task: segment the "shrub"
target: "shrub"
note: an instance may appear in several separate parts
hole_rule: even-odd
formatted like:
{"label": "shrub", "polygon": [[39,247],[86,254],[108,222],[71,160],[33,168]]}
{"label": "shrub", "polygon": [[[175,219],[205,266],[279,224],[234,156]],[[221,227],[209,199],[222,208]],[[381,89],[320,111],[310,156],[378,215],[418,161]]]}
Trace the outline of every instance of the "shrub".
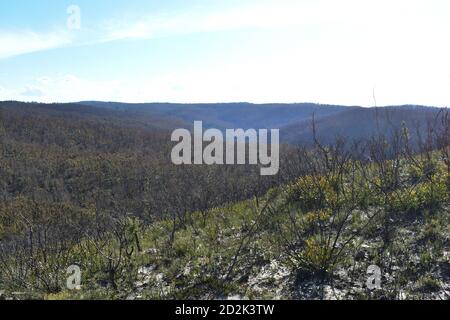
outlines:
{"label": "shrub", "polygon": [[431,292],[435,292],[440,290],[441,286],[438,280],[437,280],[430,276],[425,276],[420,279],[419,280],[418,287],[419,291],[427,293]]}
{"label": "shrub", "polygon": [[305,212],[323,209],[329,207],[338,206],[340,201],[338,196],[342,190],[341,189],[338,179],[331,176],[326,177],[324,176],[306,176],[299,179],[296,183],[289,187],[286,198],[287,202],[291,202],[297,204]]}
{"label": "shrub", "polygon": [[316,237],[311,237],[306,240],[303,247],[298,251],[296,255],[291,255],[289,261],[291,265],[297,272],[297,274],[307,275],[313,277],[318,277],[323,279],[332,273],[337,263],[340,262],[334,254],[333,256],[333,249]]}
{"label": "shrub", "polygon": [[440,228],[441,230],[440,221],[437,219],[432,219],[426,223],[423,232],[423,237],[425,240],[429,240],[434,241],[439,239],[440,235]]}

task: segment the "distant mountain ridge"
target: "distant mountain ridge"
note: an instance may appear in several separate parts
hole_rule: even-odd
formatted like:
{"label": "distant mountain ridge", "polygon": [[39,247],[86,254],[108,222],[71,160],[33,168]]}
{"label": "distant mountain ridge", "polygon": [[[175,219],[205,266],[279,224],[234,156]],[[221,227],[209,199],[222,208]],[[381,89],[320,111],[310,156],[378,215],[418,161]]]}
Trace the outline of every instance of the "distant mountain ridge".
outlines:
{"label": "distant mountain ridge", "polygon": [[[335,115],[315,119],[316,135],[319,141],[327,144],[334,142],[337,137],[355,140],[359,140],[381,135],[390,136],[397,130],[403,126],[407,128],[412,133],[412,139],[418,133],[424,134],[428,125],[439,125],[439,119],[437,119],[441,109],[440,108],[408,105],[401,106],[370,108],[358,108],[345,111]],[[313,121],[311,119],[300,121],[294,124],[289,125],[281,129],[283,141],[292,144],[305,144],[310,143],[313,139]]]}
{"label": "distant mountain ridge", "polygon": [[194,120],[202,120],[205,128],[217,128],[223,130],[229,128],[280,129],[281,143],[298,144],[309,144],[313,141],[312,126],[312,120],[315,119],[318,139],[325,143],[333,143],[337,136],[352,139],[364,139],[380,133],[389,135],[404,124],[410,131],[416,131],[418,127],[423,129],[439,114],[440,108],[411,105],[373,108],[365,108],[353,106],[323,105],[310,103],[284,104],[219,103],[215,104],[192,104],[146,103],[136,104],[94,101],[65,104],[52,104],[10,102],[0,102],[0,108],[8,112],[12,112],[25,117],[31,114],[35,116],[48,116],[67,119],[81,119],[89,121],[100,121],[100,123],[112,123],[122,126],[153,132],[157,131],[170,133],[173,129],[182,128],[192,129]]}
{"label": "distant mountain ridge", "polygon": [[155,117],[175,119],[179,122],[185,122],[190,128],[194,120],[202,120],[205,127],[213,127],[223,130],[227,128],[269,128],[280,129],[282,142],[292,144],[309,144],[313,141],[312,123],[315,119],[318,139],[324,143],[333,143],[337,136],[352,139],[365,139],[377,134],[391,135],[397,129],[404,125],[411,131],[425,127],[439,112],[439,108],[414,105],[393,106],[366,108],[354,106],[325,105],[309,103],[283,104],[220,103],[216,104],[189,104],[149,103],[135,104],[100,102],[82,102],[80,104],[115,110],[120,110],[145,117]]}
{"label": "distant mountain ridge", "polygon": [[143,116],[166,117],[184,121],[192,125],[193,121],[198,120],[202,120],[206,128],[214,127],[219,129],[234,128],[281,128],[302,120],[308,119],[314,114],[319,118],[332,115],[359,107],[349,107],[333,105],[324,105],[309,103],[287,104],[262,104],[240,103],[195,104],[150,103],[133,104],[109,102],[80,102],[80,104],[95,107],[126,111],[135,114],[139,114]]}

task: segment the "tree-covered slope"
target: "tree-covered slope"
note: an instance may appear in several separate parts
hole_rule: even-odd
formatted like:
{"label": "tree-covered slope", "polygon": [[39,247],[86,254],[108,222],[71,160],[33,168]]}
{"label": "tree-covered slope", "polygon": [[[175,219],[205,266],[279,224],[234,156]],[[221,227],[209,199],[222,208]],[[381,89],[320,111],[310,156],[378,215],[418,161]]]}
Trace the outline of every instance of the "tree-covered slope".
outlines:
{"label": "tree-covered slope", "polygon": [[[30,235],[27,225],[8,216],[2,215],[3,235],[15,232],[18,238],[7,237],[2,243],[0,283],[6,296],[18,298],[12,292],[23,292],[20,297],[58,299],[199,299],[243,298],[257,299],[448,299],[450,287],[450,265],[448,248],[450,243],[449,153],[448,144],[437,144],[435,149],[411,154],[407,142],[386,160],[387,144],[373,141],[371,145],[361,145],[351,153],[341,144],[329,149],[317,144],[314,149],[300,149],[296,155],[304,161],[291,165],[302,166],[308,172],[292,182],[272,189],[264,195],[210,209],[183,212],[149,224],[136,216],[125,214],[106,216],[100,212],[85,211],[73,221],[71,237],[47,239],[30,250],[27,239]],[[65,265],[77,264],[83,272],[81,287],[76,291],[65,288]],[[381,269],[381,288],[372,288],[367,286],[369,265]],[[362,152],[367,146],[370,150],[372,161],[353,157],[355,152]],[[71,212],[69,208],[58,207],[47,210],[48,214],[58,214],[58,210],[65,210],[66,215]],[[84,217],[91,216],[100,224],[83,225]],[[14,203],[12,212],[19,212],[26,204]],[[34,210],[43,210],[39,204],[34,203]],[[59,225],[49,224],[47,231]],[[21,275],[22,268],[31,271]]]}

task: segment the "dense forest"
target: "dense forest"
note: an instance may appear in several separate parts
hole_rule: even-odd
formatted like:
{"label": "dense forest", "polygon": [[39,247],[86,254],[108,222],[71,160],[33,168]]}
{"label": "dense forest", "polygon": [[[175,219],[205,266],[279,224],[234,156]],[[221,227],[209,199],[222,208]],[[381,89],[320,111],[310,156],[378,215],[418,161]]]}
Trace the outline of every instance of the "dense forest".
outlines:
{"label": "dense forest", "polygon": [[[354,107],[303,105],[262,105],[236,104],[232,113],[222,111],[230,105],[134,105],[88,102],[73,104],[47,104],[0,102],[0,299],[194,299],[198,298],[287,299],[450,299],[450,116],[447,110],[413,106],[365,109]],[[284,143],[281,148],[280,173],[276,176],[260,177],[258,166],[174,166],[170,160],[172,129],[190,126],[203,118],[208,127],[280,128]],[[366,285],[367,269],[372,264],[382,269],[382,287],[373,290]],[[77,265],[82,272],[80,289],[67,289],[67,267]]]}

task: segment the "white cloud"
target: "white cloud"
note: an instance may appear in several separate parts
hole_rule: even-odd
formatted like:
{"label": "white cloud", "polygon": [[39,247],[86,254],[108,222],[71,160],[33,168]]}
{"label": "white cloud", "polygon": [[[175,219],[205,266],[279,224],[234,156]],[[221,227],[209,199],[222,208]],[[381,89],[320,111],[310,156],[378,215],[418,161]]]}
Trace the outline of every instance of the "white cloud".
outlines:
{"label": "white cloud", "polygon": [[108,100],[113,99],[117,96],[116,94],[120,88],[120,81],[101,81],[81,78],[70,74],[55,76],[45,76],[37,78],[34,82],[27,85],[23,88],[14,92],[8,91],[15,99],[22,101],[53,102],[73,102],[83,100]]}
{"label": "white cloud", "polygon": [[19,100],[20,98],[20,93],[16,91],[6,87],[0,86],[0,101],[15,100]]}
{"label": "white cloud", "polygon": [[68,33],[64,32],[37,33],[33,32],[9,32],[0,30],[0,59],[2,59],[19,55],[29,53],[55,48],[67,45],[72,42]]}
{"label": "white cloud", "polygon": [[[345,57],[341,54],[331,59],[325,51],[319,56],[314,49],[308,51],[287,52],[280,55],[275,55],[269,60],[265,57],[253,61],[227,62],[219,66],[199,70],[195,69],[176,70],[164,74],[150,75],[143,78],[130,78],[124,77],[119,80],[104,80],[82,78],[75,75],[47,76],[39,78],[16,92],[0,89],[0,99],[4,96],[14,100],[48,102],[70,102],[88,100],[119,101],[126,102],[181,102],[185,103],[212,102],[227,102],[246,101],[258,103],[277,102],[314,102],[334,104],[372,106],[373,102],[372,91],[375,87],[378,105],[395,105],[408,103],[441,106],[449,106],[450,98],[450,78],[442,71],[419,69],[413,77],[408,73],[407,64],[392,71],[385,69],[396,67],[390,64],[380,71],[378,65],[368,65],[369,58],[362,57],[360,61],[353,61],[354,56]],[[351,63],[361,67],[357,72],[353,70],[349,76],[347,66]],[[34,95],[24,94],[31,89]]]}
{"label": "white cloud", "polygon": [[[103,41],[110,41],[126,39],[146,39],[155,37],[251,28],[271,29],[278,28],[291,28],[306,27],[305,32],[310,32],[309,27],[330,28],[353,27],[348,33],[363,31],[383,34],[389,30],[403,30],[410,34],[410,27],[426,30],[442,22],[448,26],[448,17],[443,13],[450,8],[446,0],[397,0],[393,2],[389,0],[366,1],[356,0],[342,0],[338,2],[333,0],[319,0],[309,1],[287,0],[267,1],[261,0],[253,3],[242,3],[233,7],[214,9],[197,8],[180,12],[168,12],[150,15],[143,13],[126,18],[114,19],[103,22],[101,26],[104,31]],[[373,41],[383,40],[376,36]]]}
{"label": "white cloud", "polygon": [[40,88],[36,86],[28,86],[20,93],[24,96],[31,97],[42,97],[44,94]]}
{"label": "white cloud", "polygon": [[220,10],[206,10],[188,11],[171,14],[163,14],[143,15],[135,19],[131,22],[123,19],[108,20],[101,25],[105,31],[103,41],[111,41],[127,39],[146,39],[150,38],[206,32],[211,32],[249,28],[270,28],[289,27],[303,25],[316,21],[321,20],[320,16],[315,16],[310,13],[317,13],[317,8],[294,1],[286,1],[282,4],[266,3],[262,2],[256,5],[240,5],[233,8],[229,8]]}

